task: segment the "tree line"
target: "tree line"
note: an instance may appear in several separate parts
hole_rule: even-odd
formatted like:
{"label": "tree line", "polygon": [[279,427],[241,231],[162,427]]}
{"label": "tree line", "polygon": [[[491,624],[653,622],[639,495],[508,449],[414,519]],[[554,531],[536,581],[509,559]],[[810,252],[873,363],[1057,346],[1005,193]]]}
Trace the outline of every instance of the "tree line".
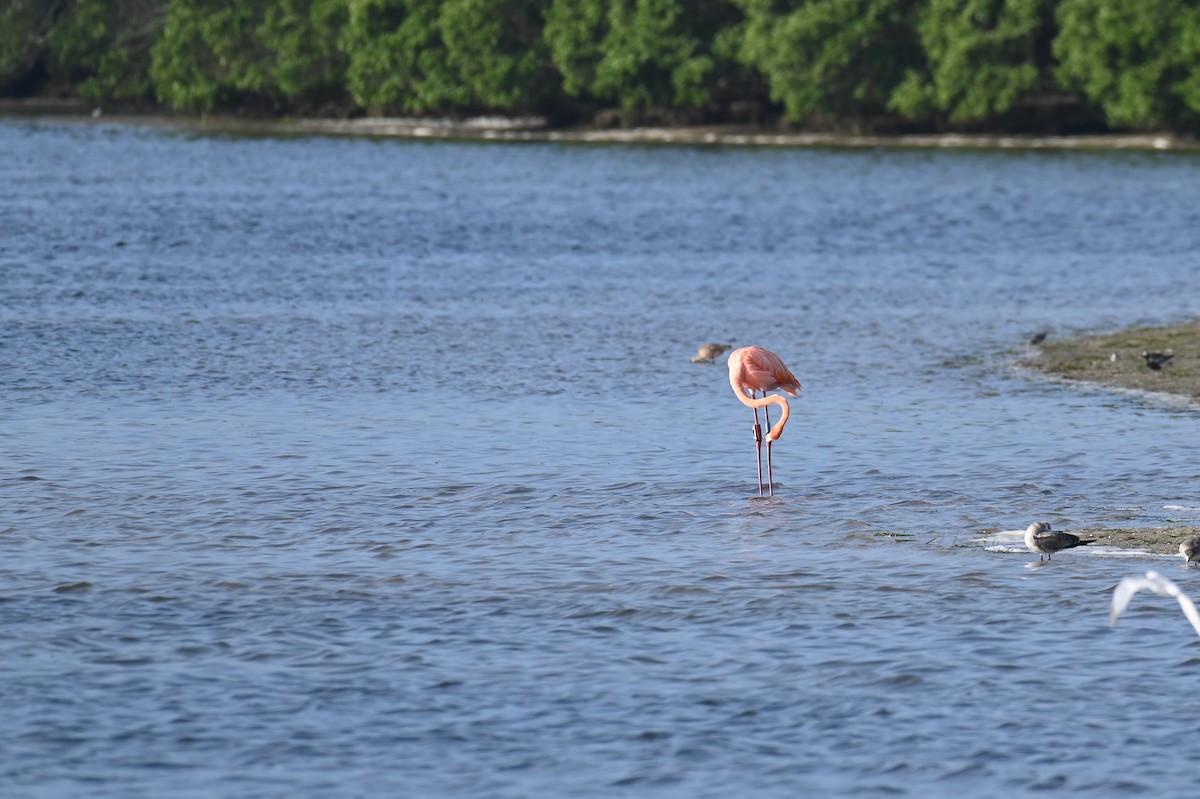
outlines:
{"label": "tree line", "polygon": [[205,112],[308,115],[539,114],[557,124],[750,123],[851,131],[1023,131],[1054,133],[1148,129],[1195,133],[1200,124],[1200,4],[1188,0],[574,0],[8,0],[0,13],[0,96],[78,96],[92,101]]}

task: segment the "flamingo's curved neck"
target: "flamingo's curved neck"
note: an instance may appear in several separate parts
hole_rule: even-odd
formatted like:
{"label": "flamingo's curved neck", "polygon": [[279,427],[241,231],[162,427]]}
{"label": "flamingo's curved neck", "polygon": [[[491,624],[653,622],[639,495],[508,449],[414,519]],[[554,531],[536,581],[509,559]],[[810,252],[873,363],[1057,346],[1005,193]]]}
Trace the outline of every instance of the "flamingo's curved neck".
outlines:
{"label": "flamingo's curved neck", "polygon": [[758,408],[773,404],[779,406],[781,411],[781,417],[772,427],[765,438],[769,442],[779,439],[790,415],[790,406],[784,397],[775,394],[767,395],[761,398],[750,398],[744,392],[735,386],[734,392],[741,402],[751,408]]}

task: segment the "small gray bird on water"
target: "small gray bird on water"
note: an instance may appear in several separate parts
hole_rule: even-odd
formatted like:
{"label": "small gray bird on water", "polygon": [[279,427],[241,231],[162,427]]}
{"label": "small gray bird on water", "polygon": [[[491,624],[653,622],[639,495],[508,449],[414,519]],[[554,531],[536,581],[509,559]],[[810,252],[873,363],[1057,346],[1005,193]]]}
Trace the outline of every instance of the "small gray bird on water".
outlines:
{"label": "small gray bird on water", "polygon": [[1030,340],[1030,344],[1034,346],[1040,345],[1043,341],[1044,342],[1048,335],[1048,331],[1041,331],[1032,336]]}
{"label": "small gray bird on water", "polygon": [[700,346],[696,355],[690,361],[694,363],[713,363],[715,359],[728,350],[732,349],[732,345],[729,345],[710,342]]}
{"label": "small gray bird on water", "polygon": [[1039,562],[1044,555],[1046,560],[1050,560],[1053,553],[1066,549],[1082,546],[1095,542],[1095,539],[1081,540],[1079,536],[1064,532],[1056,532],[1051,530],[1051,525],[1046,522],[1036,522],[1029,525],[1025,534],[1025,544],[1032,551],[1039,554]]}
{"label": "small gray bird on water", "polygon": [[1179,553],[1185,559],[1187,567],[1193,562],[1200,562],[1200,536],[1194,537],[1179,545]]}
{"label": "small gray bird on water", "polygon": [[1156,371],[1161,370],[1164,365],[1174,357],[1172,353],[1151,352],[1145,351],[1142,354],[1149,369]]}

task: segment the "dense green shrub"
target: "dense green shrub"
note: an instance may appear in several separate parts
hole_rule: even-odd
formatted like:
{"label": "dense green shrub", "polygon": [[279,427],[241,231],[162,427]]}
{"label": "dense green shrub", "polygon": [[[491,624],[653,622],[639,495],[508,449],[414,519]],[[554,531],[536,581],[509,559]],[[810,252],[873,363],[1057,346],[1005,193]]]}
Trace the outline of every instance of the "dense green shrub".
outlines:
{"label": "dense green shrub", "polygon": [[535,0],[350,0],[350,22],[343,42],[350,59],[348,74],[349,88],[356,102],[371,110],[414,112],[441,112],[471,109],[535,110],[562,93],[542,33],[542,3]]}
{"label": "dense green shrub", "polygon": [[45,39],[55,19],[66,4],[65,0],[55,3],[46,3],[35,0],[9,0],[0,9],[0,89],[28,84],[38,65],[45,47]]}
{"label": "dense green shrub", "polygon": [[348,16],[344,0],[244,0],[233,5],[222,0],[172,0],[160,37],[154,47],[151,74],[158,96],[172,107],[207,110],[252,108],[280,111],[318,106],[345,96],[345,60],[338,41]]}
{"label": "dense green shrub", "polygon": [[445,0],[440,11],[438,26],[447,51],[447,60],[459,84],[470,93],[470,103],[476,107],[533,110],[558,94],[557,77],[551,67],[549,50],[542,36],[542,3],[535,0]]}
{"label": "dense green shrub", "polygon": [[920,54],[914,19],[914,3],[903,0],[738,0],[747,17],[740,53],[742,59],[766,77],[772,99],[781,103],[788,117],[797,120],[856,123],[886,115],[896,88],[902,83],[907,68],[919,59]]}
{"label": "dense green shrub", "polygon": [[1048,43],[1052,31],[1051,0],[930,0],[919,7],[916,23],[925,60],[924,68],[911,68],[892,98],[892,107],[912,119],[935,113],[945,113],[952,122],[984,120],[1007,112],[1022,98],[1049,78]]}
{"label": "dense green shrub", "polygon": [[575,97],[589,97],[616,104],[625,109],[703,109],[726,98],[729,80],[745,83],[731,40],[742,17],[734,3],[717,0],[696,3],[679,0],[553,0],[547,11],[545,36],[562,77],[564,91]]}
{"label": "dense green shrub", "polygon": [[269,90],[267,60],[254,32],[263,20],[268,0],[248,0],[235,4],[217,0],[173,0],[162,33],[153,50],[152,76],[160,99],[175,107],[211,110],[217,107],[241,107],[250,96],[260,97]]}
{"label": "dense green shrub", "polygon": [[150,72],[152,48],[160,33],[167,0],[76,0],[71,14],[64,14],[48,35],[49,72],[52,78],[73,84],[81,96],[95,100],[150,101],[155,98]]}
{"label": "dense green shrub", "polygon": [[347,79],[350,93],[359,105],[367,109],[416,112],[463,107],[469,102],[470,92],[457,81],[438,23],[442,0],[350,0],[350,15],[343,45],[349,56]]}
{"label": "dense green shrub", "polygon": [[347,59],[339,41],[350,17],[346,0],[276,0],[267,7],[258,35],[268,53],[274,93],[284,98],[289,108],[314,109],[332,103],[340,106],[347,105],[346,79]]}
{"label": "dense green shrub", "polygon": [[1057,74],[1065,86],[1081,90],[1090,100],[1100,105],[1111,125],[1144,128],[1164,126],[1195,130],[1200,119],[1200,6],[1186,0],[1142,0],[1134,4],[1115,0],[1061,0],[1057,7],[1058,33],[1053,50],[1060,64]]}

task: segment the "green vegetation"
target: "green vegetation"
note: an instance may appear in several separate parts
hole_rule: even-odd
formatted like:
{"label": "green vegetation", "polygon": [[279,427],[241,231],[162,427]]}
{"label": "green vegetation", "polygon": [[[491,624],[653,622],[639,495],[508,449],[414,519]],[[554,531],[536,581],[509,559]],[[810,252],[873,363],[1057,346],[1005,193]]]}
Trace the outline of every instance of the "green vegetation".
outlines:
{"label": "green vegetation", "polygon": [[768,79],[771,99],[782,104],[788,119],[857,124],[884,116],[908,66],[918,64],[924,59],[917,44],[914,24],[916,5],[898,0],[816,0],[800,3],[776,3],[771,0],[740,0],[747,17],[739,56]]}
{"label": "green vegetation", "polygon": [[99,102],[258,115],[542,114],[556,123],[782,123],[796,127],[859,131],[1024,131],[1044,133],[1131,130],[1200,132],[1200,7],[1182,0],[712,0],[209,0],[7,0],[0,12],[0,96],[80,97]]}
{"label": "green vegetation", "polygon": [[924,58],[924,68],[909,67],[903,84],[891,96],[892,107],[911,117],[944,111],[952,122],[983,120],[1006,114],[1025,98],[1054,89],[1050,76],[1049,44],[1053,33],[1051,0],[1012,0],[1003,4],[987,0],[931,0],[917,12],[916,25]]}
{"label": "green vegetation", "polygon": [[728,114],[729,106],[762,90],[760,86],[747,87],[748,72],[736,59],[736,40],[742,16],[734,3],[711,0],[704,2],[676,0],[554,0],[546,5],[543,36],[549,44],[555,70],[567,96],[588,103],[620,107],[624,119],[633,121],[660,116],[683,120]]}

